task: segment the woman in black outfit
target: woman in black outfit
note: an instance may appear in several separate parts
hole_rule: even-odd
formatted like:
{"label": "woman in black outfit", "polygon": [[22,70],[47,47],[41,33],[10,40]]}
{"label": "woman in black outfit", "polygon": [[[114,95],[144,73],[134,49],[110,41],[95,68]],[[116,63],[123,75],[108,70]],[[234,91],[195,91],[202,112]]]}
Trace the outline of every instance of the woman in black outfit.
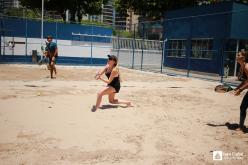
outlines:
{"label": "woman in black outfit", "polygon": [[[96,79],[98,80],[102,80],[103,82],[107,83],[107,87],[106,87],[98,93],[97,98],[96,104],[92,109],[93,112],[97,110],[101,103],[103,94],[104,95],[108,95],[109,99],[109,102],[113,104],[126,104],[127,106],[131,106],[131,103],[132,102],[115,99],[115,94],[118,93],[119,93],[121,85],[120,84],[120,75],[118,67],[117,68],[118,63],[118,59],[116,56],[112,55],[108,55],[108,61],[106,67],[100,72],[96,75]],[[106,79],[106,80],[101,77],[104,73],[108,79]]]}
{"label": "woman in black outfit", "polygon": [[[239,52],[237,55],[237,61],[242,69],[244,76],[245,74],[246,79],[235,89],[235,93],[233,93],[237,96],[240,95],[240,94],[243,90],[248,89],[248,78],[247,80],[248,74],[248,64],[246,60],[246,58],[247,54],[244,52]],[[243,132],[246,129],[244,125],[245,120],[246,116],[246,112],[248,107],[248,92],[247,92],[244,97],[240,106],[240,128]]]}

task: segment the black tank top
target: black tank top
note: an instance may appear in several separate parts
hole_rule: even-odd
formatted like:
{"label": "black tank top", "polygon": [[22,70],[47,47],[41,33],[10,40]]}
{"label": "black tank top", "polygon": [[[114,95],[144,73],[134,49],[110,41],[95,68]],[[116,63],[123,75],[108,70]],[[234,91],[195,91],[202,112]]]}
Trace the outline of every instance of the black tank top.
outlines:
{"label": "black tank top", "polygon": [[[115,88],[118,87],[120,87],[120,83],[119,74],[118,77],[114,77],[114,79],[107,85],[109,85]],[[107,76],[108,80],[111,74],[111,72],[105,72],[105,75]]]}

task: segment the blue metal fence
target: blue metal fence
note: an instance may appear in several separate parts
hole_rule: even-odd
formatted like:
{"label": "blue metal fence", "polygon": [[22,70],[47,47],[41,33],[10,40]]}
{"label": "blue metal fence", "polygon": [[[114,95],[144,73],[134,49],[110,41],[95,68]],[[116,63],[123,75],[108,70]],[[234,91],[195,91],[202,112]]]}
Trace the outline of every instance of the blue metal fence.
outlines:
{"label": "blue metal fence", "polygon": [[[247,30],[248,24],[245,19],[248,17],[248,7],[233,3],[228,3],[224,6],[218,5],[213,8],[210,6],[180,10],[166,13],[166,18],[162,21],[152,21],[139,23],[131,26],[129,37],[124,37],[117,33],[117,36],[112,36],[111,29],[88,26],[83,27],[78,25],[70,25],[54,23],[52,24],[48,23],[47,27],[54,30],[49,31],[58,39],[65,39],[72,42],[72,45],[60,44],[62,48],[73,46],[84,47],[84,51],[90,48],[87,59],[73,59],[84,65],[84,61],[89,64],[98,64],[106,62],[106,58],[93,58],[98,56],[97,50],[100,50],[100,54],[104,54],[102,50],[106,47],[114,54],[118,56],[120,65],[128,68],[153,71],[171,75],[180,75],[190,77],[194,77],[230,83],[238,83],[236,76],[240,67],[236,62],[235,57],[237,52],[244,48],[248,49],[248,39]],[[26,37],[31,35],[35,36],[39,32],[39,28],[29,32],[29,23],[26,19],[23,24],[19,19],[17,22],[23,25],[25,30],[21,30],[16,33]],[[40,26],[38,22],[32,22],[32,26]],[[241,26],[240,31],[237,30],[237,26]],[[49,32],[45,29],[45,35]]]}

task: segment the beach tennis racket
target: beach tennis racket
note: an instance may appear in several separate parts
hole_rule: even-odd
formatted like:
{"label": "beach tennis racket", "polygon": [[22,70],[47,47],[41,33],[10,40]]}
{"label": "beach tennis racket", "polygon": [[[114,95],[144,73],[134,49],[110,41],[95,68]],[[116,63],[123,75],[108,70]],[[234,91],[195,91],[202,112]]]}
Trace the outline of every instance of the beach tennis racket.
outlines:
{"label": "beach tennis racket", "polygon": [[46,56],[47,58],[46,54],[47,56],[47,52],[44,47],[45,46],[41,46],[41,50],[43,58],[41,58],[38,62],[39,65],[43,65],[41,64],[46,63]]}
{"label": "beach tennis racket", "polygon": [[214,90],[215,90],[215,92],[221,93],[225,93],[233,90],[233,89],[230,85],[224,84],[220,84],[222,85],[217,85]]}
{"label": "beach tennis racket", "polygon": [[41,49],[43,56],[48,56],[46,55],[47,53],[47,52],[44,47],[45,46],[41,46]]}

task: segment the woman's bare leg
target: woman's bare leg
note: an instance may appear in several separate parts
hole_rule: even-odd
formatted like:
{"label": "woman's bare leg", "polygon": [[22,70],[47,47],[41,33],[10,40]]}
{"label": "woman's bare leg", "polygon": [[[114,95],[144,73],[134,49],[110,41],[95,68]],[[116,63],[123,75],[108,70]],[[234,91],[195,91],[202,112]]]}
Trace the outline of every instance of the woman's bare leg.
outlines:
{"label": "woman's bare leg", "polygon": [[53,66],[54,68],[54,72],[56,76],[57,72],[55,64]]}
{"label": "woman's bare leg", "polygon": [[50,77],[52,80],[53,76],[53,66],[50,62],[49,67],[50,65]]}
{"label": "woman's bare leg", "polygon": [[55,62],[56,58],[54,57],[53,56],[52,61],[53,68],[55,75],[57,74],[56,65],[55,67]]}
{"label": "woman's bare leg", "polygon": [[50,72],[51,78],[55,78],[53,76],[53,72],[54,72],[56,76],[56,70],[55,63],[52,61],[50,65]]}
{"label": "woman's bare leg", "polygon": [[92,111],[96,111],[99,107],[101,103],[102,99],[102,96],[105,95],[109,95],[115,92],[115,90],[113,88],[109,87],[108,87],[104,89],[97,94],[97,98],[95,107],[93,107]]}
{"label": "woman's bare leg", "polygon": [[109,93],[109,102],[113,104],[126,104],[127,106],[131,106],[131,102],[129,101],[123,100],[115,99],[115,93],[111,93],[110,95]]}

